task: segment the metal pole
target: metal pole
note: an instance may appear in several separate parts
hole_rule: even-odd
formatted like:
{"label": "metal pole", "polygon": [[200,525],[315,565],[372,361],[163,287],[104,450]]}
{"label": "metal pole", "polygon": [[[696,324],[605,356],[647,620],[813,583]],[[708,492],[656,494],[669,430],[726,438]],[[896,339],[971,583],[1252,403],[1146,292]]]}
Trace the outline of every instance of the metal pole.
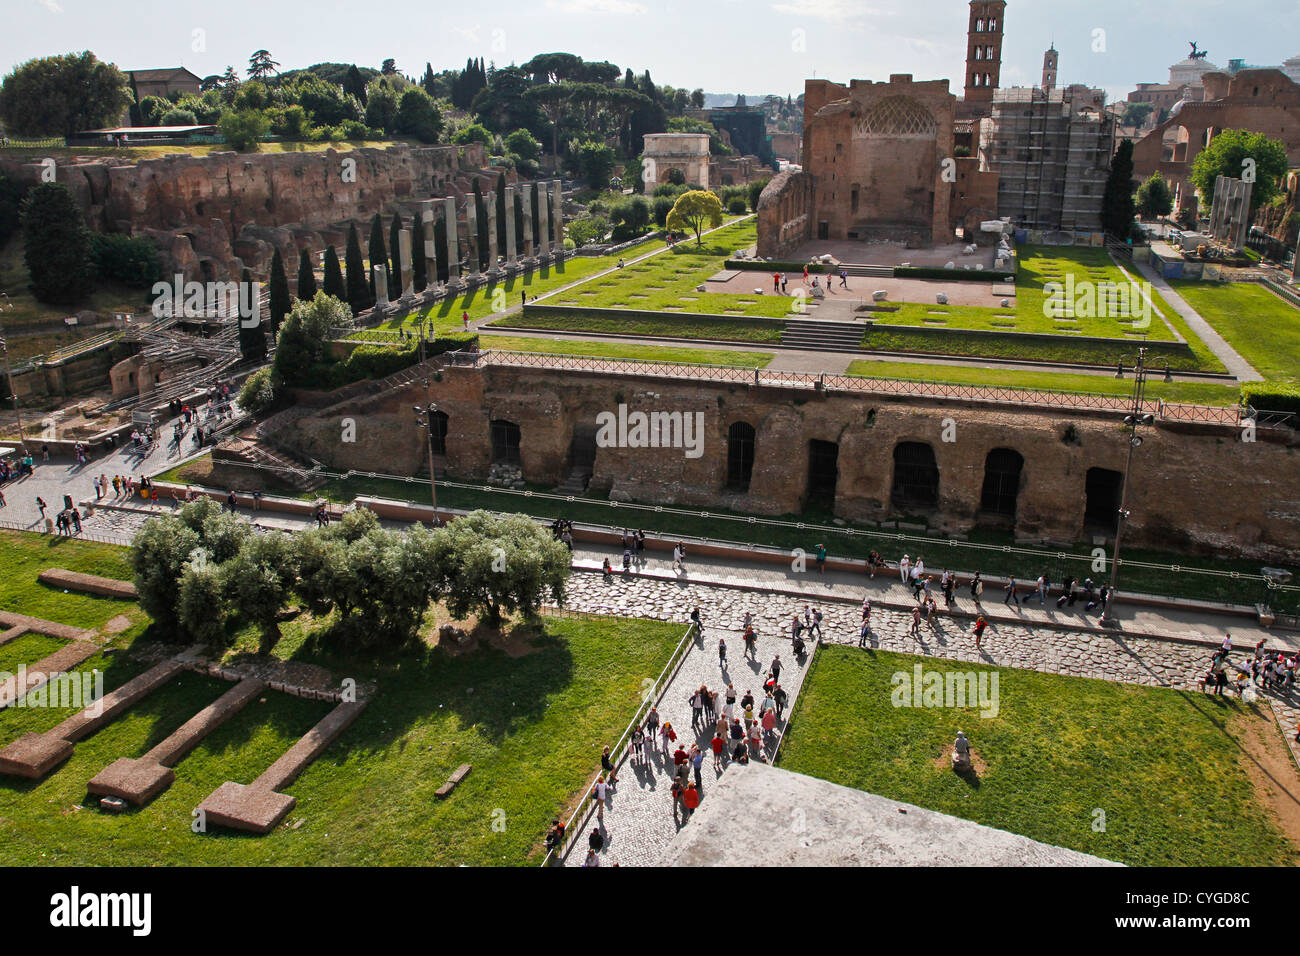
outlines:
{"label": "metal pole", "polygon": [[1110,582],[1107,597],[1099,623],[1114,626],[1115,620],[1111,610],[1115,595],[1120,559],[1120,548],[1124,524],[1128,516],[1126,508],[1130,473],[1134,452],[1140,441],[1137,436],[1137,430],[1142,421],[1142,408],[1145,380],[1145,349],[1140,349],[1134,371],[1133,403],[1129,419],[1129,446],[1121,490],[1121,498],[1117,519],[1115,547],[1112,562]]}

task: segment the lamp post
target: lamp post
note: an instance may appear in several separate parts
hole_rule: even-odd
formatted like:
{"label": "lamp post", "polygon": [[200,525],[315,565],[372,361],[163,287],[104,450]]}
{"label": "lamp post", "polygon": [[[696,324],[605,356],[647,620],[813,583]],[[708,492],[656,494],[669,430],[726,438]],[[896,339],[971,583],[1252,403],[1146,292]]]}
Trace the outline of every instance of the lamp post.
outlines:
{"label": "lamp post", "polygon": [[414,407],[417,425],[426,430],[426,442],[430,475],[431,498],[436,522],[437,516],[437,505],[433,447],[432,446],[434,415],[437,411],[437,405],[429,401],[430,387],[427,377],[424,381],[426,396],[426,403],[424,407],[418,406]]}
{"label": "lamp post", "polygon": [[[0,329],[0,352],[4,357],[6,379],[17,423],[19,438],[24,457],[29,454],[25,439],[25,431],[21,416],[16,389],[13,381],[7,343],[7,339],[2,335],[4,330]],[[6,310],[12,310],[13,306],[7,294],[0,291],[0,297],[4,300],[0,308],[0,313]]]}
{"label": "lamp post", "polygon": [[1121,488],[1121,498],[1117,516],[1114,553],[1111,562],[1111,574],[1107,597],[1099,623],[1108,626],[1118,626],[1112,611],[1120,561],[1119,557],[1122,533],[1130,512],[1126,509],[1129,480],[1134,452],[1144,441],[1137,433],[1139,426],[1154,424],[1154,416],[1143,411],[1143,406],[1146,376],[1145,357],[1146,348],[1140,348],[1134,370],[1134,386],[1129,414],[1123,420],[1129,432],[1129,448]]}

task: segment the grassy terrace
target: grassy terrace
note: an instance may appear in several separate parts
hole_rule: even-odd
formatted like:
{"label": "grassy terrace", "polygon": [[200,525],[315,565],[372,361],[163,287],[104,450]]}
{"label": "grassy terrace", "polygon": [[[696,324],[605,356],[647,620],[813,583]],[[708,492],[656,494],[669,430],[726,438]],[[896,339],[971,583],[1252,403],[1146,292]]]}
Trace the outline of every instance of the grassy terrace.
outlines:
{"label": "grassy terrace", "polygon": [[[818,530],[750,523],[748,514],[710,507],[709,517],[634,509],[599,498],[585,497],[572,502],[529,497],[485,486],[472,488],[446,487],[440,480],[437,499],[442,507],[524,513],[541,518],[567,517],[575,521],[613,527],[642,527],[649,533],[810,550],[819,541],[825,543],[831,555],[863,558],[874,548],[893,561],[904,551],[923,557],[928,566],[994,574],[1014,573],[1018,578],[1032,580],[1045,571],[1058,584],[1068,572],[1079,578],[1091,575],[1091,542],[1080,542],[1065,551],[1066,560],[1057,560],[1057,548],[1046,548],[1053,556],[1046,559],[1001,549],[1015,544],[1011,533],[979,527],[968,534],[968,542],[926,538],[922,532],[902,533],[852,521],[843,527],[832,527],[833,514],[815,510],[779,516],[775,520],[825,527]],[[1264,590],[1258,579],[1211,577],[1188,573],[1192,568],[1259,576],[1259,562],[1125,547],[1126,561],[1180,566],[1182,572],[1165,572],[1129,567],[1122,572],[1121,585],[1127,591],[1245,604],[1258,603]],[[221,488],[249,489],[258,482],[267,492],[348,503],[361,494],[424,503],[428,500],[427,481],[361,477],[331,479],[315,492],[300,494],[287,485],[251,477],[248,468],[214,465],[208,456],[155,476],[160,479]],[[1293,587],[1274,605],[1300,611],[1300,594]],[[902,520],[926,524],[924,515],[897,515]],[[551,489],[531,484],[527,490],[544,493]],[[958,594],[958,607],[969,609],[969,603]],[[1300,577],[1300,562],[1288,565]]]}
{"label": "grassy terrace", "polygon": [[730,365],[752,368],[765,368],[775,356],[771,353],[735,350],[712,350],[685,346],[679,347],[617,342],[610,343],[568,338],[539,338],[493,334],[480,336],[480,347],[485,350],[494,349],[513,351],[641,360],[674,363]]}
{"label": "grassy terrace", "polygon": [[[1011,669],[960,665],[961,671],[998,673],[999,713],[987,720],[974,708],[892,706],[892,675],[902,671],[910,680],[915,663],[939,674],[957,669],[946,661],[832,645],[820,648],[793,713],[779,763],[784,768],[1112,860],[1140,866],[1295,865],[1300,858],[1248,770],[1261,740],[1291,764],[1265,704],[1252,708],[1233,699]],[[952,772],[947,751],[958,729],[965,730],[975,751],[978,781],[972,784]],[[1095,808],[1105,811],[1105,831],[1094,831]]]}
{"label": "grassy terrace", "polygon": [[[62,158],[69,157],[128,159],[148,159],[161,158],[170,154],[185,154],[198,157],[221,152],[233,152],[233,148],[227,144],[204,145],[166,145],[111,147],[107,146],[51,147],[29,147],[20,144],[0,149],[0,155],[10,159],[28,156],[39,158],[50,157]],[[333,149],[345,152],[363,148],[386,148],[399,142],[395,140],[368,141],[360,140],[344,141],[294,142],[266,142],[259,144],[258,153],[273,153],[313,152]]]}
{"label": "grassy terrace", "polygon": [[[1132,377],[1115,380],[1114,376],[1014,370],[994,367],[934,365],[929,364],[865,360],[855,360],[848,366],[848,374],[868,378],[1021,388],[1049,391],[1128,396],[1132,394]],[[1229,406],[1238,403],[1240,390],[1234,386],[1187,382],[1164,383],[1157,374],[1148,379],[1146,389],[1147,397],[1182,403]]]}
{"label": "grassy terrace", "polygon": [[1300,383],[1300,311],[1261,285],[1249,282],[1215,283],[1175,279],[1171,284],[1182,297],[1267,379]]}
{"label": "grassy terrace", "polygon": [[[9,865],[516,865],[538,861],[541,835],[551,816],[580,799],[586,779],[598,768],[601,745],[612,743],[637,707],[643,679],[656,676],[682,634],[680,625],[638,620],[545,620],[538,629],[515,626],[491,645],[455,655],[425,646],[399,654],[358,656],[334,645],[328,635],[330,622],[302,613],[283,624],[277,657],[319,664],[379,685],[377,698],[352,727],[288,789],[299,801],[284,827],[261,839],[215,830],[203,836],[190,833],[191,809],[227,779],[248,783],[327,712],[330,705],[267,692],[207,738],[178,766],[176,784],[146,807],[116,816],[83,807],[86,781],[120,756],[140,756],[231,685],[186,672],[79,745],[72,759],[42,782],[0,779],[0,836]],[[124,548],[0,531],[0,605],[73,625],[94,628],[123,613],[133,624],[111,642],[128,653],[94,656],[79,669],[100,668],[109,691],[144,669],[128,650],[137,639],[149,640],[147,617],[132,603],[62,593],[35,583],[36,571],[51,565],[127,578]],[[25,709],[0,712],[0,747],[26,732],[46,730],[69,715],[60,709]],[[432,793],[460,763],[472,763],[474,771],[449,800],[436,800]],[[255,627],[235,635],[235,653],[256,646]],[[435,608],[426,620],[426,634],[447,617]],[[38,655],[44,648],[18,640],[9,644]],[[504,831],[490,824],[504,810]]]}

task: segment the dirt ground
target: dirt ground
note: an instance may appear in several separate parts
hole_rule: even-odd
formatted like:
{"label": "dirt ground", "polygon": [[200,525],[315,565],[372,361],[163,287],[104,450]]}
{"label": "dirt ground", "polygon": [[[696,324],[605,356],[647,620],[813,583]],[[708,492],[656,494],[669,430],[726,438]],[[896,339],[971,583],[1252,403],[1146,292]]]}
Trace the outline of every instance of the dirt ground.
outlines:
{"label": "dirt ground", "polygon": [[1242,747],[1240,760],[1254,785],[1258,802],[1271,810],[1283,832],[1290,841],[1300,863],[1300,774],[1270,710],[1262,705],[1257,712],[1239,718],[1234,728],[1235,734]]}

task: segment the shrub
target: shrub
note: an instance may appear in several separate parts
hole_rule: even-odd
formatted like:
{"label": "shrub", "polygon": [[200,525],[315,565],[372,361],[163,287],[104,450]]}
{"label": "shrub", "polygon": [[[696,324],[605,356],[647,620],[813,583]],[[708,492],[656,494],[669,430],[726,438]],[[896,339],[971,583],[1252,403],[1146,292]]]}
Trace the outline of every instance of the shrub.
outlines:
{"label": "shrub", "polygon": [[238,403],[241,408],[255,416],[262,415],[273,407],[278,397],[281,384],[272,367],[266,367],[254,372],[245,382],[238,395]]}
{"label": "shrub", "polygon": [[194,112],[189,109],[172,109],[163,114],[158,125],[163,126],[192,126],[197,125],[197,118]]}
{"label": "shrub", "polygon": [[[1242,401],[1259,411],[1291,412],[1300,417],[1300,385],[1275,382],[1248,383],[1242,387]],[[1292,420],[1293,427],[1300,427],[1300,418]]]}
{"label": "shrub", "polygon": [[162,269],[154,241],[147,237],[133,237],[122,234],[104,234],[96,233],[90,235],[90,253],[96,276],[102,280],[114,280],[134,288],[148,288],[161,279]]}
{"label": "shrub", "polygon": [[653,218],[657,226],[661,228],[665,226],[667,216],[671,212],[674,202],[673,198],[665,196],[656,196],[653,200]]}
{"label": "shrub", "polygon": [[748,210],[748,206],[746,198],[742,196],[738,196],[730,199],[727,203],[727,212],[738,215],[745,214]]}

